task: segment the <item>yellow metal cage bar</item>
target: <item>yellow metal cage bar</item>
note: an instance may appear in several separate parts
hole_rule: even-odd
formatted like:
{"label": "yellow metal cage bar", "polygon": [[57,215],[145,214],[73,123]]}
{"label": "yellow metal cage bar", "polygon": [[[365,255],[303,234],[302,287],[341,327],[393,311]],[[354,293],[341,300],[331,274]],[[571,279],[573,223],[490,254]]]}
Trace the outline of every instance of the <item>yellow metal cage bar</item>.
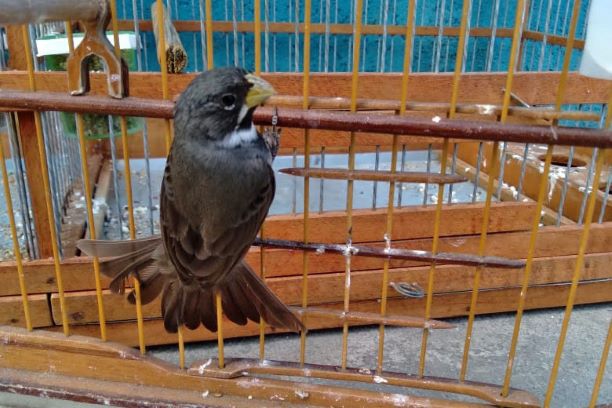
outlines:
{"label": "yellow metal cage bar", "polygon": [[[161,18],[164,12],[164,8],[162,0],[156,0],[157,15],[160,16],[157,20],[157,27],[159,34],[159,38],[158,57],[160,64],[162,88],[162,98],[165,100],[169,99],[169,84],[167,64],[166,43],[164,18]],[[185,351],[183,333],[183,328],[179,325],[177,328],[177,337],[179,353],[179,366],[181,369],[185,368]],[[169,119],[164,119],[164,137],[166,148],[166,154],[170,153],[172,140],[171,123]]]}
{"label": "yellow metal cage bar", "polygon": [[[359,64],[361,36],[363,0],[356,0],[355,9],[355,19],[353,37],[352,81],[351,82],[351,97],[350,112],[356,112],[357,108],[358,81],[359,73]],[[347,216],[347,240],[350,244],[352,240],[353,214],[353,190],[354,184],[353,180],[347,180],[347,202],[346,206]],[[349,311],[350,297],[351,253],[350,255],[350,248],[346,256],[345,279],[343,302],[343,309],[345,313]],[[348,321],[344,320],[343,325],[341,363],[341,368],[346,369],[348,341]],[[355,167],[355,158],[356,136],[355,132],[351,131],[350,136],[349,156],[348,165],[349,171],[353,171]]]}
{"label": "yellow metal cage bar", "polygon": [[[261,0],[254,0],[254,41],[255,45],[254,56],[254,61],[255,73],[258,77],[261,73]],[[259,358],[262,362],[265,358],[265,331],[266,323],[263,317],[260,315],[259,328]],[[265,246],[260,246],[260,276],[263,282],[265,280]],[[260,235],[263,239],[265,232],[265,219],[260,228]]]}
{"label": "yellow metal cage bar", "polygon": [[[205,5],[205,19],[207,58],[207,69],[210,70],[214,68],[213,54],[214,56],[213,47],[213,31],[212,8],[212,0],[206,0]],[[218,364],[221,369],[225,366],[224,347],[223,322],[223,315],[221,294],[218,291],[215,295],[215,302],[217,321],[217,331],[218,353]]]}
{"label": "yellow metal cage bar", "polygon": [[0,164],[2,172],[2,180],[6,205],[10,226],[11,235],[17,270],[18,279],[22,302],[23,311],[27,330],[32,332],[32,322],[28,298],[28,294],[25,279],[22,256],[18,238],[15,217],[10,189],[9,180],[6,164],[5,153],[3,143],[0,142]]}
{"label": "yellow metal cage bar", "polygon": [[602,350],[601,358],[593,388],[592,394],[589,405],[589,408],[594,408],[597,402],[601,385],[604,375],[606,369],[606,365],[610,349],[612,342],[612,320],[611,320],[608,327],[608,331],[603,349]]}
{"label": "yellow metal cage bar", "polygon": [[[526,301],[527,293],[532,271],[535,252],[536,243],[544,200],[546,196],[547,185],[553,154],[554,145],[548,145],[545,158],[544,168],[540,177],[536,208],[533,218],[526,263],[517,310],[513,331],[502,389],[502,395],[507,396],[510,390],[510,386],[512,373],[522,318]],[[564,61],[556,96],[555,110],[560,110],[565,94],[574,40],[579,13],[581,0],[575,0],[565,51]]]}
{"label": "yellow metal cage bar", "polygon": [[[460,27],[460,34],[455,64],[455,68],[453,79],[450,105],[449,118],[455,117],[459,86],[464,54],[464,50],[471,0],[464,0],[462,7],[462,13]],[[443,205],[445,184],[439,182],[436,207],[434,218],[434,226],[432,238],[432,255],[438,252],[442,206]],[[436,266],[436,262],[432,262],[429,270],[425,309],[425,314],[424,318],[427,320],[431,318],[431,313],[433,297]],[[422,332],[422,337],[419,362],[419,376],[423,377],[425,372],[425,365],[427,349],[427,343],[429,335],[429,328],[425,326]],[[444,139],[440,163],[440,172],[443,177],[446,173],[446,169],[448,160],[449,146],[449,139]]]}
{"label": "yellow metal cage bar", "polygon": [[[49,225],[51,243],[54,267],[60,304],[60,310],[62,318],[62,326],[64,334],[68,336],[70,332],[64,289],[57,235],[55,227],[55,216],[52,205],[51,191],[46,153],[42,128],[41,115],[39,111],[34,111],[34,117],[36,134],[44,191],[46,209]],[[27,25],[22,25],[22,36],[25,50],[29,87],[31,91],[36,91],[32,50],[30,44],[30,37]]]}
{"label": "yellow metal cage bar", "polygon": [[[90,239],[95,239],[96,236],[93,211],[92,194],[89,169],[87,161],[87,144],[85,137],[83,118],[82,114],[76,112],[76,127],[79,144],[83,183],[86,203],[88,230],[89,228]],[[100,272],[99,257],[93,257],[93,267],[95,283],[100,332],[100,338],[106,342],[107,338],[106,321],[104,307]],[[74,42],[71,22],[67,21],[65,25],[68,42],[69,52],[74,53]]]}
{"label": "yellow metal cage bar", "polygon": [[[400,106],[398,113],[400,115],[405,114],[407,98],[410,68],[412,53],[412,46],[415,23],[415,10],[416,0],[409,0],[408,5],[407,20],[405,36],[405,42]],[[395,191],[395,182],[390,181],[388,197],[386,227],[386,237],[389,246],[391,241],[393,228],[393,214]],[[389,259],[385,259],[383,266],[383,275],[381,289],[381,298],[380,315],[385,316],[387,312],[389,277]],[[384,357],[385,323],[379,324],[379,332],[377,362],[377,374],[383,372]],[[395,174],[397,170],[398,142],[398,135],[394,133],[393,137],[391,157],[391,174]]]}
{"label": "yellow metal cage bar", "polygon": [[[304,7],[304,46],[303,51],[304,55],[303,70],[303,94],[302,109],[309,109],[310,81],[310,47],[311,11],[311,0],[305,0]],[[310,202],[310,178],[307,173],[310,166],[310,156],[311,152],[310,139],[310,133],[309,129],[304,129],[304,167],[306,170],[303,187],[303,242],[308,244],[309,228]],[[308,282],[309,260],[308,252],[303,251],[302,290],[302,307],[306,308],[308,304]],[[302,366],[305,362],[306,334],[306,330],[303,330],[300,335],[300,363]],[[307,323],[305,315],[303,321],[305,327]]]}
{"label": "yellow metal cage bar", "polygon": [[[518,0],[513,35],[510,57],[503,100],[502,110],[500,120],[502,124],[506,122],[508,115],[513,77],[517,60],[517,55],[519,47],[523,20],[525,9],[525,0]],[[493,145],[491,159],[491,165],[487,187],[487,191],[485,205],[483,212],[482,226],[479,244],[478,256],[484,256],[486,247],[489,219],[494,183],[499,171],[499,142],[495,141]],[[477,304],[480,280],[483,267],[477,267],[475,273],[473,282],[471,299],[462,360],[460,372],[460,380],[464,381],[466,376],[475,315]]]}
{"label": "yellow metal cage bar", "polygon": [[[605,148],[597,152],[597,148],[594,148],[592,157],[597,156],[592,188],[588,200],[587,209],[579,244],[579,248],[575,266],[562,324],[548,384],[544,403],[544,407],[549,407],[551,402],[555,386],[562,354],[572,313],[579,281],[584,265],[584,259],[597,198],[597,183],[600,179],[606,154]],[[609,128],[612,121],[612,116],[608,111],[604,124],[605,129]],[[610,98],[608,102],[608,106],[612,106],[612,87],[610,87]]]}
{"label": "yellow metal cage bar", "polygon": [[[124,169],[125,185],[127,200],[129,229],[130,231],[130,239],[136,239],[136,228],[134,216],[132,182],[131,177],[130,160],[127,130],[127,121],[125,116],[120,116],[120,123],[122,146],[124,161]],[[140,283],[135,277],[132,280],[134,288],[136,303],[137,325],[140,352],[143,354],[146,352],[143,315],[141,298]],[[112,25],[114,40],[114,52],[117,57],[121,59],[121,52],[119,42],[119,34],[117,14],[116,0],[111,0],[110,2],[112,21]]]}

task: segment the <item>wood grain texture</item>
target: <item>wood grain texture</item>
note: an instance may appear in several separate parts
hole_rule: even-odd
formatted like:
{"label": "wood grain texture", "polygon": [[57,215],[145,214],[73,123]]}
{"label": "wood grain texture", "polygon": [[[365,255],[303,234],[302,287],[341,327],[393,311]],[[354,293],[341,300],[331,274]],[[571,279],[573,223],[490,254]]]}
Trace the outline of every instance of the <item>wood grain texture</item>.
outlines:
{"label": "wood grain texture", "polygon": [[[534,260],[532,284],[554,284],[571,282],[577,256],[538,258]],[[309,295],[308,304],[313,307],[343,301],[343,291],[345,282],[344,273],[315,274],[308,279]],[[471,267],[446,265],[436,267],[435,294],[462,292],[471,290],[475,268]],[[67,293],[66,302],[69,311],[70,324],[98,323],[96,296],[94,291]],[[381,292],[382,270],[351,272],[351,302],[378,300]],[[496,268],[488,268],[483,271],[480,285],[480,289],[494,289],[520,286],[524,271],[520,269],[514,270],[507,270]],[[266,280],[267,285],[286,304],[296,306],[301,303],[301,275],[292,277],[272,278]],[[125,295],[115,295],[105,290],[104,301],[107,322],[135,319],[135,307],[128,303]],[[612,274],[607,267],[612,261],[612,253],[586,255],[582,279],[587,280],[612,278]],[[390,282],[416,283],[423,288],[427,286],[429,266],[392,269],[389,275]],[[148,319],[161,317],[161,298],[143,307],[144,318]],[[54,322],[61,325],[61,316],[58,296],[53,294],[51,300]],[[390,297],[395,298],[402,296],[390,289]]]}
{"label": "wood grain texture", "polygon": [[[458,101],[462,103],[501,104],[503,95],[500,90],[505,86],[506,73],[472,73],[461,75]],[[514,75],[513,91],[530,104],[554,104],[560,73],[531,73],[519,72]],[[449,102],[451,94],[453,74],[414,73],[410,75],[408,91],[408,100],[415,102]],[[359,76],[358,97],[366,99],[400,99],[401,81],[401,74],[391,73],[387,74],[363,73]],[[570,103],[607,103],[609,96],[606,81],[585,77],[575,73],[569,73],[566,100]],[[310,95],[315,96],[349,97],[351,93],[351,75],[346,73],[331,73],[327,74],[313,73],[310,78]],[[162,99],[161,87],[152,84],[161,84],[161,75],[157,73],[135,73],[130,73],[130,95],[145,98]],[[261,76],[271,83],[280,95],[301,95],[303,76],[298,73],[265,73]],[[38,91],[68,92],[66,72],[39,72],[35,74]],[[2,71],[0,75],[0,89],[28,90],[27,73],[23,71]],[[181,93],[196,75],[194,74],[169,74],[169,92],[172,99]],[[91,73],[91,93],[106,95],[106,76],[101,73]]]}
{"label": "wood grain texture", "polygon": [[[536,258],[576,255],[582,228],[579,226],[567,226],[562,228],[548,227],[541,230],[536,241]],[[530,231],[493,233],[488,236],[486,250],[487,255],[499,256],[517,259],[526,257]],[[91,258],[70,258],[61,263],[66,291],[76,291],[91,290],[95,287]],[[299,251],[268,249],[265,257],[266,277],[296,276],[302,274],[302,256]],[[57,292],[52,260],[39,260],[25,263],[26,285],[30,293],[46,293]],[[612,247],[612,223],[592,225],[586,253],[607,253]],[[309,274],[330,273],[344,271],[345,261],[341,256],[330,254],[322,254],[309,256]],[[479,236],[458,235],[440,238],[439,250],[447,252],[476,253],[478,249]],[[14,262],[2,262],[0,266],[0,280],[4,283],[0,288],[0,296],[15,295],[19,294],[16,266]],[[356,256],[352,260],[353,271],[382,269],[383,260]],[[431,237],[411,240],[393,241],[393,247],[427,250],[431,250]],[[247,260],[259,274],[259,248],[252,248],[247,255]],[[418,262],[393,260],[391,264],[391,268],[397,268],[424,265]],[[108,288],[109,279],[102,277],[102,288]],[[369,242],[368,245],[383,247],[384,242]]]}
{"label": "wood grain texture", "polygon": [[[356,388],[314,384],[269,378],[243,376],[233,379],[225,379],[195,375],[179,369],[173,365],[150,356],[142,356],[136,351],[120,344],[113,344],[79,336],[64,337],[56,333],[42,332],[28,333],[2,328],[0,335],[4,341],[0,344],[0,366],[5,375],[0,383],[0,390],[11,390],[10,383],[18,382],[13,391],[22,392],[30,385],[39,397],[59,397],[55,390],[80,393],[89,399],[79,401],[124,406],[140,406],[149,401],[155,406],[172,407],[184,401],[189,406],[211,405],[222,407],[280,406],[287,407],[344,405],[352,407],[385,406],[397,406],[397,398],[390,398],[388,394]],[[412,407],[466,407],[474,404],[456,403],[428,398],[424,399],[408,397]],[[128,404],[122,404],[126,399]]]}
{"label": "wood grain texture", "polygon": [[[412,206],[394,210],[394,223],[391,237],[398,240],[431,237],[433,233],[433,222],[435,214],[435,206]],[[440,236],[465,235],[480,233],[481,228],[483,203],[476,204],[460,204],[445,206],[441,214]],[[491,217],[488,232],[528,230],[535,205],[530,203],[494,203],[491,207]],[[311,216],[309,239],[313,242],[346,243],[346,214],[342,212],[327,212]],[[369,242],[383,239],[386,228],[386,208],[368,211],[355,211],[353,222],[352,236],[353,242]],[[292,240],[301,240],[303,236],[303,215],[282,215],[269,217],[266,227],[264,237]]]}
{"label": "wood grain texture", "polygon": [[[480,291],[476,314],[484,314],[515,311],[518,304],[520,287],[495,289]],[[432,306],[432,318],[439,318],[465,316],[469,314],[471,291],[453,293],[442,293],[434,295]],[[549,285],[530,287],[528,293],[526,304],[526,310],[564,306],[569,292],[569,284]],[[579,283],[575,304],[588,304],[612,301],[612,281],[593,281]],[[132,346],[139,345],[135,321],[107,323],[109,340]],[[424,315],[425,299],[391,298],[388,304],[388,313],[393,314],[422,317]],[[176,335],[165,332],[162,319],[144,321],[145,338],[148,345],[176,344]],[[245,326],[239,326],[228,321],[224,322],[224,337],[229,338],[259,335],[259,325],[250,323]],[[208,340],[216,340],[216,334],[202,329],[194,330],[183,330],[185,342]],[[375,313],[380,311],[379,301],[363,301],[361,302],[352,302],[350,309],[354,311]],[[98,325],[75,325],[71,327],[71,333],[95,337],[99,335]],[[318,319],[309,317],[309,328],[316,329],[336,327],[326,319]],[[321,306],[342,310],[342,303]],[[267,328],[267,333],[279,333],[280,331]],[[54,327],[49,330],[59,331],[62,327]],[[295,335],[295,342],[299,337]]]}
{"label": "wood grain texture", "polygon": [[[0,298],[0,325],[7,325],[21,327],[25,327],[25,318],[23,310],[23,305],[21,296],[4,296]],[[54,324],[51,317],[47,295],[42,294],[38,295],[29,295],[28,298],[32,327],[36,328],[41,327],[47,327]]]}

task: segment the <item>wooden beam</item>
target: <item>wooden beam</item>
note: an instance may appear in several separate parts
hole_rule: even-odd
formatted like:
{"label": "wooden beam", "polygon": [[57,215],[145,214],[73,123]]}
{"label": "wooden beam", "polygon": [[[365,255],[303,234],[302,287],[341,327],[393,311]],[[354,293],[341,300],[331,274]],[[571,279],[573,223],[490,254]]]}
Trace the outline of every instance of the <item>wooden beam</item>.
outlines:
{"label": "wooden beam", "polygon": [[[5,325],[21,327],[26,327],[23,309],[23,305],[21,296],[2,296],[0,299],[0,325]],[[32,326],[35,328],[51,326],[55,324],[51,319],[50,306],[46,294],[28,295],[29,308]]]}
{"label": "wooden beam", "polygon": [[[328,406],[336,405],[356,407],[374,406],[391,407],[408,402],[415,407],[473,407],[475,404],[416,397],[363,390],[359,387],[335,386],[297,382],[285,379],[245,376],[231,379],[200,375],[181,370],[177,366],[147,355],[142,355],[126,346],[78,336],[65,337],[57,333],[43,332],[27,333],[4,327],[0,332],[1,339],[6,340],[0,343],[0,367],[4,375],[0,382],[0,390],[24,393],[30,392],[43,397],[64,398],[69,395],[82,402],[91,402],[121,406],[142,406],[150,401],[152,405],[163,407],[212,405],[220,407],[234,407],[243,408],[255,406],[283,407],[292,406]],[[426,387],[425,381],[435,382],[440,390],[452,383],[456,392],[481,391],[476,395],[494,400],[491,390],[497,392],[497,387],[479,383],[466,382],[459,385],[456,381],[425,378],[412,382]],[[536,406],[533,398],[524,392],[513,390],[510,397],[520,394],[520,400],[530,402],[521,405],[526,407]],[[373,381],[372,375],[360,374],[369,382]],[[382,375],[390,378],[391,373],[383,371]]]}
{"label": "wooden beam", "polygon": [[[344,132],[311,129],[309,133],[313,153],[325,146],[326,153],[347,153],[350,143],[350,135]],[[165,127],[163,119],[148,118],[144,121],[148,131],[149,158],[166,158],[167,154],[165,146]],[[367,152],[374,152],[377,146],[383,151],[391,151],[392,143],[392,138],[387,135],[368,133],[357,133],[356,138],[356,152],[360,153]],[[296,154],[303,154],[304,148],[304,129],[283,128],[281,133],[279,155],[292,155],[295,149]],[[435,148],[440,148],[443,142],[440,138],[416,136],[398,136],[399,145],[406,145],[409,150],[427,149],[430,143]],[[128,136],[128,147],[131,158],[144,158],[143,135],[141,131]],[[110,143],[107,139],[100,142],[106,158],[111,157]],[[122,144],[118,143],[115,147],[119,158],[123,155]],[[453,142],[462,143],[466,142],[473,143],[455,138]]]}
{"label": "wooden beam", "polygon": [[[476,313],[484,314],[516,311],[521,287],[511,288],[484,290],[480,291]],[[569,290],[569,283],[530,287],[525,306],[527,310],[565,306]],[[431,318],[461,317],[469,314],[471,291],[465,292],[436,294],[433,298]],[[612,281],[584,281],[579,284],[575,304],[588,304],[612,301]],[[108,340],[132,346],[138,346],[138,336],[135,320],[125,322],[107,322]],[[393,314],[413,316],[424,316],[425,299],[391,298],[388,304],[388,313]],[[176,344],[176,334],[165,333],[162,320],[157,319],[144,321],[145,339],[149,345]],[[224,338],[251,336],[259,335],[259,325],[250,323],[245,326],[239,326],[227,321],[224,325]],[[189,342],[207,340],[216,340],[216,334],[200,328],[194,331],[190,330],[183,330],[184,341]],[[351,311],[377,313],[380,309],[379,301],[351,302]],[[99,336],[99,329],[97,325],[73,325],[70,331],[75,334],[95,337]],[[335,327],[328,320],[313,317],[308,320],[310,329],[330,328]],[[342,302],[325,306],[336,309],[342,309]],[[267,327],[268,334],[281,332]],[[49,329],[56,331],[62,330],[60,325]]]}
{"label": "wooden beam", "polygon": [[[582,227],[578,226],[542,227],[537,236],[535,258],[575,255],[578,250]],[[489,233],[485,250],[486,255],[517,259],[523,259],[527,256],[530,231]],[[273,277],[301,275],[302,259],[297,251],[266,249],[265,262],[266,277]],[[462,236],[442,237],[439,241],[439,251],[444,252],[469,253],[478,253],[480,235],[466,235]],[[309,274],[328,273],[345,271],[345,259],[337,255],[324,253],[309,256]],[[608,252],[612,246],[612,223],[592,225],[586,253],[599,253]],[[351,265],[353,271],[381,269],[383,263],[380,259],[356,256],[352,258]],[[421,250],[431,250],[432,246],[431,238],[393,241],[392,246],[398,248]],[[253,247],[245,258],[256,271],[260,273],[259,249]],[[413,261],[391,260],[390,268],[402,268],[425,264]],[[384,247],[386,243],[379,241],[366,244],[375,247]]]}
{"label": "wooden beam", "polygon": [[[573,256],[538,258],[534,260],[532,285],[567,283],[571,281],[577,257]],[[316,306],[343,302],[344,273],[312,275],[309,279],[309,306]],[[443,265],[436,268],[436,279],[435,294],[471,291],[475,267]],[[86,324],[99,322],[95,291],[68,292],[65,297],[71,324]],[[382,270],[353,272],[351,276],[351,302],[378,300],[381,290]],[[480,284],[480,289],[494,289],[520,286],[524,272],[522,269],[510,270],[495,268],[488,268],[483,271]],[[280,278],[269,278],[266,283],[286,305],[301,305],[301,276]],[[104,294],[105,313],[107,321],[120,321],[135,319],[135,307],[129,304],[125,295],[116,295],[107,290]],[[612,261],[612,253],[586,255],[582,280],[612,279],[608,266]],[[394,269],[390,271],[389,282],[401,282],[416,283],[423,288],[427,287],[429,266]],[[145,319],[161,318],[161,299],[157,298],[154,302],[143,306],[143,314]],[[51,298],[53,320],[58,326],[62,322],[58,296],[54,293]],[[397,292],[390,290],[390,297],[395,298],[402,297]]]}
{"label": "wooden beam", "polygon": [[[458,99],[459,103],[501,104],[503,95],[501,90],[505,85],[506,73],[470,73],[462,75]],[[536,73],[520,72],[515,74],[512,90],[531,105],[546,104],[554,104],[560,73]],[[412,73],[410,77],[410,85],[408,91],[408,100],[412,102],[438,102],[447,103],[451,98],[453,73]],[[399,100],[402,80],[400,73],[361,73],[358,97],[365,99],[386,99]],[[568,77],[566,102],[571,103],[608,103],[607,81],[582,76],[577,73],[570,73]],[[351,75],[347,73],[312,73],[310,80],[310,95],[315,96],[349,97],[351,93]],[[145,98],[162,99],[161,87],[151,84],[161,84],[161,75],[157,73],[135,73],[130,73],[130,95]],[[271,83],[280,95],[302,95],[302,75],[298,73],[265,73],[261,76]],[[68,92],[66,72],[36,72],[36,84],[38,91]],[[1,71],[0,76],[0,89],[29,90],[26,71]],[[169,94],[174,97],[181,93],[197,74],[169,74]],[[91,93],[106,95],[106,75],[102,73],[91,73]]]}
{"label": "wooden beam", "polygon": [[[430,237],[433,233],[434,206],[411,206],[394,210],[394,226],[391,236],[397,240]],[[440,236],[465,235],[480,233],[483,203],[477,204],[460,204],[445,206],[441,214]],[[489,225],[489,232],[525,230],[529,228],[532,214],[535,207],[532,203],[494,203],[491,208],[491,219]],[[346,239],[346,214],[342,212],[328,212],[320,214],[312,215],[310,219],[310,232],[309,239],[313,242],[344,243]],[[386,209],[356,211],[354,216],[352,238],[354,242],[364,242],[380,240],[385,235]],[[266,224],[265,238],[275,238],[300,241],[303,236],[303,215],[297,214],[272,216]]]}
{"label": "wooden beam", "polygon": [[[541,228],[536,243],[536,257],[544,257],[567,256],[576,254],[582,230],[582,226],[568,226],[559,228],[553,227]],[[486,254],[511,258],[522,258],[526,257],[530,231],[493,233],[489,235],[487,241]],[[66,290],[71,291],[91,290],[96,286],[93,277],[93,267],[89,258],[71,258],[62,262],[62,269]],[[46,260],[25,262],[26,285],[29,293],[46,293],[57,292],[52,261]],[[296,276],[301,274],[302,258],[297,251],[267,249],[266,254],[266,277]],[[608,252],[612,245],[612,223],[592,225],[586,253],[597,253]],[[331,254],[323,254],[309,256],[309,274],[341,272],[345,266],[343,257]],[[479,236],[459,236],[441,237],[439,249],[446,252],[477,253]],[[20,294],[15,262],[2,262],[0,266],[0,280],[3,284],[0,288],[0,296],[15,295]],[[355,256],[352,261],[352,267],[354,271],[381,269],[382,263],[380,259]],[[413,240],[393,241],[393,247],[427,250],[431,250],[431,237]],[[247,255],[247,260],[259,273],[259,248],[252,248]],[[411,261],[391,261],[391,268],[418,266],[424,264]],[[101,286],[108,288],[109,280],[103,277]],[[383,242],[369,242],[368,245],[382,247]]]}

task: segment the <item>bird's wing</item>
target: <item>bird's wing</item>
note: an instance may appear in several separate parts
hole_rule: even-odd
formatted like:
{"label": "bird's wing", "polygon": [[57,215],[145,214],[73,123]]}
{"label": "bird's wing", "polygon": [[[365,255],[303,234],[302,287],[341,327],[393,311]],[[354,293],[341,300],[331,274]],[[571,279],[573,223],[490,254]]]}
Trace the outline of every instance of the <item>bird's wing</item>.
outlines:
{"label": "bird's wing", "polygon": [[244,211],[237,216],[226,220],[222,227],[210,228],[203,224],[199,228],[192,225],[180,211],[180,197],[176,197],[173,189],[169,168],[172,156],[169,156],[161,191],[161,227],[165,245],[170,259],[175,266],[182,281],[187,284],[196,279],[199,283],[207,285],[216,285],[222,282],[227,275],[246,253],[257,234],[266,216],[273,199],[275,191],[275,184],[273,171],[269,164],[265,163],[261,168],[266,174],[267,182],[263,183],[261,188],[254,198],[244,207]]}

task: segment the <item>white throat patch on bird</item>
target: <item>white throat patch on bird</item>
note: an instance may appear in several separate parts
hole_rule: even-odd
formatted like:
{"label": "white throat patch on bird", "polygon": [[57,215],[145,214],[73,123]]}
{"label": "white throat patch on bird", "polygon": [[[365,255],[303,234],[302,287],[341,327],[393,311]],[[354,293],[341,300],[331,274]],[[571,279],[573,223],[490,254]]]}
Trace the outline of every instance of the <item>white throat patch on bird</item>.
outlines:
{"label": "white throat patch on bird", "polygon": [[257,139],[258,135],[255,127],[251,122],[251,126],[248,128],[238,128],[233,131],[227,136],[218,142],[219,145],[229,148],[233,148],[243,144],[250,143]]}

